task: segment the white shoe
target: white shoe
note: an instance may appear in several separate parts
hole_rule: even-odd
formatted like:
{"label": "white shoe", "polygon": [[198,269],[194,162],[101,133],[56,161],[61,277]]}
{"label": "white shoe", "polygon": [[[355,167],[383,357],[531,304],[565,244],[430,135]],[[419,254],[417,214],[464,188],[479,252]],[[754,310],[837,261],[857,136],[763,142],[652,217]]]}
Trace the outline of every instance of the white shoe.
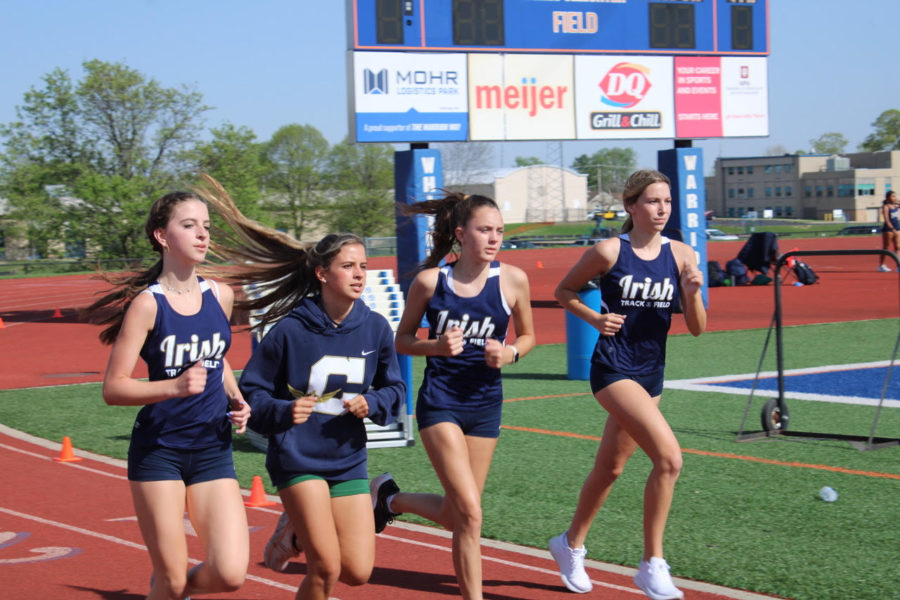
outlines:
{"label": "white shoe", "polygon": [[584,568],[584,561],[587,549],[583,546],[574,550],[568,545],[567,531],[549,540],[549,551],[558,565],[562,581],[567,589],[576,593],[586,593],[591,591],[593,586]]}
{"label": "white shoe", "polygon": [[264,552],[264,564],[269,568],[277,572],[284,572],[292,558],[299,556],[300,552],[296,547],[294,542],[295,536],[292,525],[286,512],[283,512],[279,518],[274,532],[267,543]]}
{"label": "white shoe", "polygon": [[893,270],[892,269],[883,264],[876,269],[880,272],[890,272]]}
{"label": "white shoe", "polygon": [[674,585],[669,572],[669,566],[663,558],[651,557],[650,561],[641,561],[637,573],[634,578],[635,584],[652,600],[679,600],[684,598],[684,593]]}

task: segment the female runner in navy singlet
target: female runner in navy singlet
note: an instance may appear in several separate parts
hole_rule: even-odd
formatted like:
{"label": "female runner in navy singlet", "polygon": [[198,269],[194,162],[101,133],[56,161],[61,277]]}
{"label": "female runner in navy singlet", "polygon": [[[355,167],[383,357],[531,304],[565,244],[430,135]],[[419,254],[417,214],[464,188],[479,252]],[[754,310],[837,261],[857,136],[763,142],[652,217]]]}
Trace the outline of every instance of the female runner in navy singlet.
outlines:
{"label": "female runner in navy singlet", "polygon": [[[417,426],[424,446],[446,494],[401,493],[388,472],[372,480],[371,489],[378,533],[397,515],[409,511],[451,529],[453,562],[462,598],[469,600],[483,598],[480,541],[482,521],[481,496],[499,437],[503,396],[500,369],[526,355],[533,348],[535,341],[527,277],[522,269],[496,261],[503,236],[503,219],[495,201],[483,196],[452,193],[442,199],[409,204],[408,212],[434,215],[433,249],[410,287],[396,338],[397,351],[409,355],[427,356],[425,374],[419,390],[416,410]],[[513,344],[505,343],[510,315],[514,319],[516,338]],[[431,326],[426,340],[416,335],[424,315]],[[439,268],[438,264],[453,250],[458,249],[458,260]]]}
{"label": "female runner in navy singlet", "polygon": [[[196,267],[205,260],[210,241],[208,206],[193,192],[173,192],[154,201],[144,230],[161,259],[146,272],[118,277],[103,275],[116,288],[86,309],[89,315],[105,308],[119,309],[100,321],[108,326],[100,335],[102,342],[113,344],[103,384],[103,399],[110,405],[143,406],[135,420],[128,456],[128,475],[138,522],[154,568],[148,599],[180,599],[192,594],[234,591],[244,583],[249,561],[249,539],[246,515],[234,468],[231,441],[232,425],[242,434],[250,414],[225,355],[231,341],[230,318],[234,297],[231,288],[197,276]],[[184,519],[185,507],[204,547],[205,561],[189,569]],[[148,364],[149,381],[139,380],[132,375],[139,356]]]}
{"label": "female runner in navy singlet", "polygon": [[[594,519],[630,456],[639,446],[654,463],[644,491],[644,553],[634,582],[653,600],[683,598],[683,593],[674,586],[663,553],[663,534],[682,460],[679,444],[658,406],[662,393],[666,341],[672,313],[679,295],[688,329],[695,337],[705,331],[706,314],[701,295],[703,280],[694,251],[686,244],[661,236],[672,210],[669,179],[659,171],[645,170],[634,172],[625,183],[623,202],[628,215],[620,237],[601,241],[587,250],[559,284],[554,295],[565,308],[594,327],[601,333],[592,358],[591,387],[598,402],[609,413],[595,462],[581,490],[576,509],[568,530],[550,540],[550,550],[558,564],[563,582],[570,591],[586,594],[593,586],[584,568],[585,540]],[[582,302],[577,292],[599,275],[603,310],[600,314]]]}
{"label": "female runner in navy singlet", "polygon": [[259,285],[262,295],[236,304],[252,310],[263,310],[260,328],[273,324],[257,346],[240,379],[240,387],[254,411],[248,426],[268,438],[266,468],[286,510],[280,517],[263,554],[264,564],[281,573],[302,549],[306,557],[306,572],[295,597],[301,600],[328,600],[338,581],[355,587],[367,583],[374,567],[375,530],[368,483],[365,417],[382,426],[395,420],[406,393],[394,347],[393,331],[384,316],[370,309],[361,298],[366,284],[367,257],[363,239],[351,233],[329,234],[316,243],[301,242],[243,217],[222,188],[209,179],[211,186],[202,194],[226,221],[237,237],[213,248],[234,263],[229,279]]}

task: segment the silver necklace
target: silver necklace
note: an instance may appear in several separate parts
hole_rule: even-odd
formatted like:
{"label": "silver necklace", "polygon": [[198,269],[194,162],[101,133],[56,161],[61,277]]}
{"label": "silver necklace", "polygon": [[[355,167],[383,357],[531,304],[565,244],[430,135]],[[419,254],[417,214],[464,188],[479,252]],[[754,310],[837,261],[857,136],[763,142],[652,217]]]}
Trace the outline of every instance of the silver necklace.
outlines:
{"label": "silver necklace", "polygon": [[177,295],[180,295],[188,293],[193,290],[193,284],[185,288],[178,288],[167,285],[169,284],[161,283],[165,290],[173,293]]}

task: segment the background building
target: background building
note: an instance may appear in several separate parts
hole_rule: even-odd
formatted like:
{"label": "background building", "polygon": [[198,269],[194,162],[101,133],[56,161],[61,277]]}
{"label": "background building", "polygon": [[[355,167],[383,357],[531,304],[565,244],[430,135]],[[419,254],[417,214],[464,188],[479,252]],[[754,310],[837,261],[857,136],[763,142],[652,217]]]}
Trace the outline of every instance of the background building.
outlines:
{"label": "background building", "polygon": [[445,188],[486,196],[496,199],[505,223],[583,221],[587,219],[588,207],[587,176],[567,168],[549,165],[526,166],[463,174],[445,173]]}
{"label": "background building", "polygon": [[886,191],[891,190],[893,180],[900,182],[900,150],[874,153],[857,153],[841,155],[788,155],[757,157],[717,158],[713,175],[706,179],[707,207],[722,217],[742,217],[754,211],[758,217],[789,218],[875,222],[880,220],[880,207]]}

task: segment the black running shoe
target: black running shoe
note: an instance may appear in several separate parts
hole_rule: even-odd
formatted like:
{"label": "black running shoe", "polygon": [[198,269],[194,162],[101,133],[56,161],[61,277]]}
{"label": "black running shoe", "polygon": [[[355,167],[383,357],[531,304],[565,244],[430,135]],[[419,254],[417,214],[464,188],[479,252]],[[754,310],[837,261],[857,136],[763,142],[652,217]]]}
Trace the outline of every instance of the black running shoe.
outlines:
{"label": "black running shoe", "polygon": [[403,513],[392,513],[387,507],[387,500],[391,496],[400,492],[399,488],[388,471],[370,481],[370,492],[373,506],[375,522],[375,533],[381,533],[389,523],[393,522],[394,518]]}

